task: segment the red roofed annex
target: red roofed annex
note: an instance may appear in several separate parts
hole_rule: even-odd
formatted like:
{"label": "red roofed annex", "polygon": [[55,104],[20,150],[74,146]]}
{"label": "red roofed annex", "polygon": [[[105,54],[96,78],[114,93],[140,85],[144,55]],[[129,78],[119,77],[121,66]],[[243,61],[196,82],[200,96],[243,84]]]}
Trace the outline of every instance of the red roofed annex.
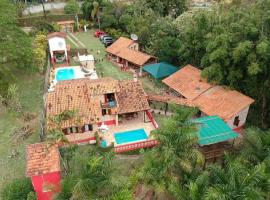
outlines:
{"label": "red roofed annex", "polygon": [[106,49],[108,59],[118,64],[123,69],[129,70],[136,73],[141,76],[142,74],[142,67],[147,64],[155,63],[157,62],[157,58],[155,57],[139,51],[139,45],[137,42],[130,39],[123,37],[119,37],[113,44],[107,48]]}

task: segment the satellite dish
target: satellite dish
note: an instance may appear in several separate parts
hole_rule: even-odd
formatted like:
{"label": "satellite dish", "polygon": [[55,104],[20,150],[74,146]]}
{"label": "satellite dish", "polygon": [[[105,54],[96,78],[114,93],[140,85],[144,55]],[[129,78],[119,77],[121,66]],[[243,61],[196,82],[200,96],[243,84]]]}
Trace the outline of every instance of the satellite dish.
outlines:
{"label": "satellite dish", "polygon": [[135,34],[131,34],[131,36],[130,36],[133,41],[137,41],[138,40],[138,36]]}

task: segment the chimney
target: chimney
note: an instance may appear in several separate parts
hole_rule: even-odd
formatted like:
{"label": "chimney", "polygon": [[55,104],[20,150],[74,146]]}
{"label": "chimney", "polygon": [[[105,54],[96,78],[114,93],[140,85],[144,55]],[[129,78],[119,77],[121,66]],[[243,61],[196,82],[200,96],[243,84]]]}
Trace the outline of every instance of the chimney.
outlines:
{"label": "chimney", "polygon": [[137,74],[135,72],[133,75],[133,81],[136,82],[138,81]]}

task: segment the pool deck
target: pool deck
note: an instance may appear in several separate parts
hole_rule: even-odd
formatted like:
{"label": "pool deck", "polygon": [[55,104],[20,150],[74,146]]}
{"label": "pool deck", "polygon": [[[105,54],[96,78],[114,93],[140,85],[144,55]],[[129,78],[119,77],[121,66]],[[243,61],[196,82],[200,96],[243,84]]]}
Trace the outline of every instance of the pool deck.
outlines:
{"label": "pool deck", "polygon": [[[151,122],[143,122],[141,117],[136,118],[138,119],[126,120],[125,120],[117,126],[109,126],[109,130],[104,133],[100,133],[100,137],[107,142],[107,145],[114,143],[114,146],[119,146],[128,144],[130,143],[118,144],[115,142],[114,133],[121,132],[129,131],[139,129],[144,129],[146,133],[149,138],[147,139],[154,139],[150,136],[150,132],[155,129]],[[135,143],[140,141],[133,141],[135,142],[129,142],[131,143]],[[144,141],[146,140],[141,140]]]}
{"label": "pool deck", "polygon": [[94,80],[94,79],[98,79],[98,76],[95,70],[90,71],[92,72],[86,73],[82,70],[81,66],[67,66],[65,67],[61,67],[55,68],[57,69],[52,68],[50,73],[50,77],[49,81],[50,85],[49,91],[53,91],[54,90],[54,86],[56,85],[58,81],[56,79],[56,75],[59,70],[66,69],[73,69],[74,71],[74,79],[87,78]]}

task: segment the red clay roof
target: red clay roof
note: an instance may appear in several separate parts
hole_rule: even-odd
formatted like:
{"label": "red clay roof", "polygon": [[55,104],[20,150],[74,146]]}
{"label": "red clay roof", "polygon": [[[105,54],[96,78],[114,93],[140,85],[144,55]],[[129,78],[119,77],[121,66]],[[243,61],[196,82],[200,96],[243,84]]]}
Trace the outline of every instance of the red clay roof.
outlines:
{"label": "red clay roof", "polygon": [[188,100],[190,104],[194,105],[200,108],[201,111],[208,115],[217,115],[225,120],[227,120],[238,114],[242,110],[247,107],[255,101],[253,99],[241,93],[234,90],[230,90],[225,88],[226,87],[212,85],[201,79],[201,70],[198,69],[190,65],[187,65],[178,71],[167,78],[163,80],[164,83],[182,95]]}
{"label": "red clay roof", "polygon": [[48,39],[54,37],[61,37],[66,38],[66,33],[62,32],[54,32],[47,35],[47,37]]}
{"label": "red clay roof", "polygon": [[118,114],[134,112],[151,109],[150,108],[146,97],[146,94],[140,82],[135,82],[132,80],[127,80],[123,81],[120,81],[119,84],[120,90],[117,94],[117,97],[119,106],[118,110]]}
{"label": "red clay roof", "polygon": [[190,100],[194,99],[207,90],[212,87],[211,85],[204,80],[201,79],[201,70],[200,70],[195,67],[191,65],[186,65],[186,66],[182,68],[170,76],[161,81],[179,93],[186,98]]}
{"label": "red clay roof", "polygon": [[251,98],[237,91],[227,89],[221,86],[215,86],[205,92],[192,101],[194,102],[193,103],[199,107],[201,111],[210,116],[211,115],[217,115],[223,119],[228,120],[235,116],[242,110],[247,107],[255,101]]}
{"label": "red clay roof", "polygon": [[118,39],[111,45],[107,48],[106,47],[106,52],[107,52],[122,58],[136,65],[141,66],[147,63],[148,60],[152,58],[156,58],[155,57],[133,49],[129,49],[130,45],[134,43],[134,41],[130,39],[123,37],[121,37]]}
{"label": "red clay roof", "polygon": [[104,98],[103,94],[116,93],[115,97],[117,102],[117,106],[111,109],[112,114],[134,112],[139,111],[146,110],[150,109],[142,85],[138,82],[135,83],[133,80],[120,81],[109,78],[104,78],[95,80],[91,80],[87,78],[83,79],[79,79],[66,81],[62,81],[56,84],[55,90],[47,94],[46,112],[47,116],[47,122],[48,128],[53,127],[53,124],[50,118],[63,112],[67,110],[72,110],[77,111],[76,116],[79,116],[71,120],[62,121],[61,128],[66,128],[78,125],[78,119],[83,124],[94,124],[101,122],[102,114],[101,102]]}
{"label": "red clay roof", "polygon": [[[110,78],[106,78],[94,80],[86,79],[79,79],[66,81],[62,81],[56,84],[55,91],[47,93],[47,98],[46,111],[48,118],[59,114],[67,110],[74,111],[78,112],[75,115],[79,117],[71,120],[62,121],[61,127],[64,128],[75,126],[78,124],[78,118],[84,124],[91,124],[96,123],[101,121],[102,113],[100,106],[100,101],[99,95],[110,93],[115,93],[118,88],[117,81]],[[47,120],[48,126],[51,127],[52,125],[49,120]]]}
{"label": "red clay roof", "polygon": [[56,145],[50,146],[48,144],[44,143],[37,143],[35,144],[31,144],[27,146],[27,161],[26,174],[28,177],[41,175],[44,174],[61,171],[60,162],[59,151],[57,146]]}

